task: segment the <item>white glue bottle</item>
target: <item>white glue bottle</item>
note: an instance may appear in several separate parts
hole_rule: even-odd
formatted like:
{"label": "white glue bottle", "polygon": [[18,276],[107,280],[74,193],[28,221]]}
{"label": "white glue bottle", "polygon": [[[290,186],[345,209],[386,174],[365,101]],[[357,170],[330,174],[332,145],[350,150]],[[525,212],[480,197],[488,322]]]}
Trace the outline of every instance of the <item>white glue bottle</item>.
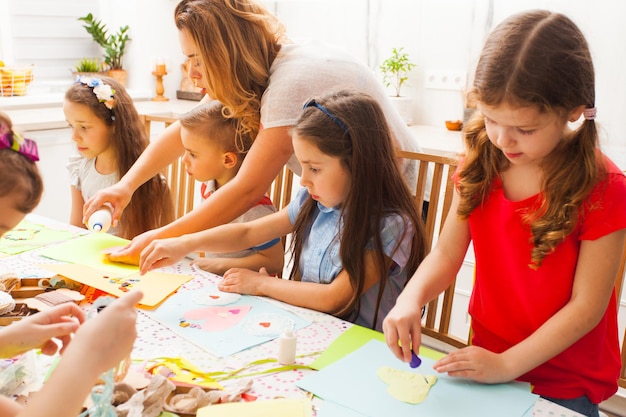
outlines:
{"label": "white glue bottle", "polygon": [[112,221],[112,216],[111,209],[107,206],[103,206],[92,214],[89,218],[87,224],[87,228],[92,231],[106,233],[110,229]]}
{"label": "white glue bottle", "polygon": [[296,350],[296,336],[293,331],[293,327],[287,327],[283,333],[279,338],[278,343],[278,362],[283,365],[291,365],[295,362]]}

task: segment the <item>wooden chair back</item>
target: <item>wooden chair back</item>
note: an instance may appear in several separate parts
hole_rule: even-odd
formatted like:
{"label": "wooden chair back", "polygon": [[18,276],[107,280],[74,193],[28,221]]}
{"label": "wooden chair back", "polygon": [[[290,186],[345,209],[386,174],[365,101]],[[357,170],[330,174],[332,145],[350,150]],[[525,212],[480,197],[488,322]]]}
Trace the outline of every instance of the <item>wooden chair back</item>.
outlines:
{"label": "wooden chair back", "polygon": [[[179,157],[162,172],[169,186],[173,202],[175,219],[182,217],[193,209],[194,205],[195,181],[187,175],[184,165],[182,162],[182,157]],[[163,123],[166,128],[173,123],[178,120],[176,117],[170,116],[146,115],[142,115],[145,131],[150,138],[151,127],[153,123]]]}
{"label": "wooden chair back", "polygon": [[280,210],[288,205],[291,200],[293,180],[293,172],[285,165],[278,174],[268,189],[268,194],[277,210]]}
{"label": "wooden chair back", "polygon": [[[427,188],[427,175],[432,171],[432,183],[427,213],[425,219],[425,227],[427,251],[431,250],[441,230],[449,211],[454,191],[452,176],[458,164],[457,159],[449,154],[419,153],[397,150],[396,155],[400,158],[413,160],[419,162],[417,183],[412,187],[415,197],[415,202],[419,213],[423,216],[423,203]],[[460,338],[450,333],[450,324],[456,284],[456,279],[439,297],[433,300],[428,304],[425,318],[422,324],[422,333],[440,341],[458,348],[464,347],[469,344],[469,335],[465,338]]]}

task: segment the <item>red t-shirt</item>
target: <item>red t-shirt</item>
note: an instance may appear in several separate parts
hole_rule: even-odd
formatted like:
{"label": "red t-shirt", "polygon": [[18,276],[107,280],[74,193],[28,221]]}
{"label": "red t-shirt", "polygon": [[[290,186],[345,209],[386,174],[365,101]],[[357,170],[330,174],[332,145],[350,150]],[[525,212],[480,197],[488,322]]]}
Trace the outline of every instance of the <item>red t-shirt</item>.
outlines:
{"label": "red t-shirt", "polygon": [[[605,156],[609,173],[608,177],[597,184],[588,198],[576,229],[556,248],[555,252],[546,256],[540,268],[535,270],[528,267],[531,261],[530,230],[522,224],[520,212],[527,211],[539,200],[540,194],[518,202],[509,201],[504,196],[501,184],[498,180],[485,202],[471,213],[469,222],[476,258],[476,276],[469,307],[472,318],[473,337],[472,343],[494,352],[502,352],[528,337],[567,303],[570,298],[581,240],[594,240],[626,227],[626,176]],[[536,394],[569,400],[586,394],[596,404],[616,393],[621,365],[618,334],[616,298],[614,293],[603,317],[596,327],[563,352],[517,379],[533,384]]]}

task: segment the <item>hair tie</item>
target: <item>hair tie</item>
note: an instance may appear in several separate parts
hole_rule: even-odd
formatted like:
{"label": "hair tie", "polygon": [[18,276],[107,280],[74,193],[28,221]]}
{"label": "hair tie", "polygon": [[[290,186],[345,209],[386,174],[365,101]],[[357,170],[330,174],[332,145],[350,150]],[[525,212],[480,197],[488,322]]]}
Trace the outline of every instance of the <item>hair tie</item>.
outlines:
{"label": "hair tie", "polygon": [[345,132],[343,133],[348,133],[348,129],[346,125],[338,118],[334,115],[326,108],[320,104],[316,102],[316,99],[311,99],[304,104],[303,109],[305,109],[308,107],[315,107],[324,113],[336,124]]}
{"label": "hair tie", "polygon": [[583,113],[585,120],[594,120],[596,117],[597,113],[597,109],[596,107],[592,107],[590,108],[586,108]]}
{"label": "hair tie", "polygon": [[79,83],[90,87],[97,98],[99,102],[103,103],[109,110],[113,110],[115,104],[114,97],[116,92],[111,86],[104,83],[101,79],[97,78],[93,78],[85,76],[77,76],[74,83]]}
{"label": "hair tie", "polygon": [[0,135],[0,149],[8,148],[26,157],[34,162],[39,161],[38,148],[36,142],[33,140],[24,138],[20,135],[12,130],[8,130],[1,134]]}

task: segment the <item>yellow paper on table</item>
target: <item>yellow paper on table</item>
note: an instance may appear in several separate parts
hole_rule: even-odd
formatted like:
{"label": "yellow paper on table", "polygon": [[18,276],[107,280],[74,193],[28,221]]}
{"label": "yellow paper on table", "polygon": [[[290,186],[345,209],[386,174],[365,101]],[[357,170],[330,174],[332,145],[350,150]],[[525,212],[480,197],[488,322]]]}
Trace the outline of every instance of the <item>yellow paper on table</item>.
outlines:
{"label": "yellow paper on table", "polygon": [[197,417],[274,417],[278,416],[301,417],[312,417],[312,411],[311,401],[307,399],[275,399],[273,400],[217,404],[197,409]]}
{"label": "yellow paper on table", "polygon": [[174,292],[182,285],[193,278],[188,275],[175,274],[151,271],[143,275],[136,273],[131,275],[115,276],[107,272],[83,265],[75,264],[43,264],[37,266],[51,271],[75,281],[101,290],[118,297],[133,289],[140,289],[144,295],[140,305],[148,307],[154,307]]}

